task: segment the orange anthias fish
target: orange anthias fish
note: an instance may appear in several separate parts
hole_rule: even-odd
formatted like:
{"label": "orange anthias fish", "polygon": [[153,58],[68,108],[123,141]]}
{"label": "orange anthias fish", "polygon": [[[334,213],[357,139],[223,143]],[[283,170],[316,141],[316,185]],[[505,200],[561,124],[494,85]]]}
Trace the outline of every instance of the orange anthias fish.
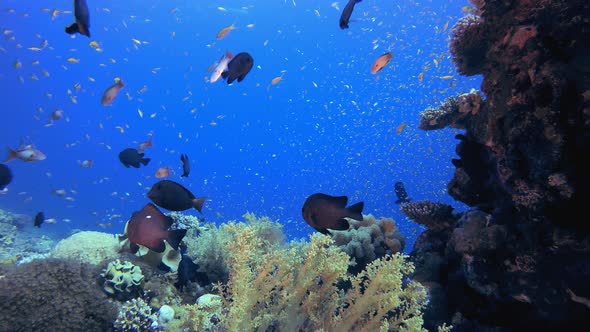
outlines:
{"label": "orange anthias fish", "polygon": [[118,94],[120,90],[124,85],[124,84],[120,79],[118,82],[112,85],[108,88],[105,91],[102,96],[101,101],[101,105],[106,106],[111,105]]}
{"label": "orange anthias fish", "polygon": [[235,28],[234,24],[230,24],[232,25],[225,27],[219,31],[216,37],[217,40],[219,40],[227,36],[227,34]]}
{"label": "orange anthias fish", "polygon": [[137,150],[139,154],[140,153],[143,153],[146,148],[154,146],[153,145],[151,136],[150,139],[141,143],[140,144]]}
{"label": "orange anthias fish", "polygon": [[378,73],[381,70],[385,67],[392,58],[393,56],[391,52],[388,52],[378,57],[374,62],[371,67],[371,73],[374,74]]}
{"label": "orange anthias fish", "polygon": [[26,162],[40,161],[46,159],[46,155],[45,155],[40,151],[34,148],[35,147],[31,144],[26,145],[22,144],[17,150],[11,149],[13,148],[8,147],[8,158],[4,161],[5,163],[17,158]]}
{"label": "orange anthias fish", "polygon": [[170,175],[170,171],[169,167],[161,167],[156,171],[155,176],[157,178],[162,178],[169,177]]}

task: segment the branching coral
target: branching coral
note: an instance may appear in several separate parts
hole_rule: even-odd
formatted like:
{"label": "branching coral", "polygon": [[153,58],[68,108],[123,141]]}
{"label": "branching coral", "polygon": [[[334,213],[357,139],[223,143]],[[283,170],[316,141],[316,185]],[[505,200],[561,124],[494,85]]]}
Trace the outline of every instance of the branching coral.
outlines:
{"label": "branching coral", "polygon": [[372,215],[364,216],[363,221],[349,220],[350,228],[345,231],[331,231],[335,244],[338,246],[352,258],[354,258],[355,264],[349,267],[349,273],[357,273],[361,271],[371,262],[388,254],[403,252],[405,243],[405,239],[398,230],[393,220],[385,218],[376,219]]}
{"label": "branching coral", "polygon": [[0,331],[106,331],[110,329],[116,316],[116,307],[109,303],[106,296],[96,281],[97,270],[94,266],[78,262],[56,259],[43,259],[11,267],[3,272],[0,281]]}
{"label": "branching coral", "polygon": [[[224,225],[218,228],[213,224],[207,224],[202,227],[199,232],[189,231],[186,237],[187,249],[188,255],[207,273],[208,277],[211,281],[226,281],[229,273],[228,266],[229,257],[228,246],[230,242],[234,241],[234,234],[227,231],[234,226],[232,222],[228,225]],[[243,215],[244,220],[251,226],[257,237],[267,244],[265,247],[271,248],[272,246],[284,244],[285,238],[282,232],[282,225],[266,217],[257,218],[253,213],[247,213]]]}
{"label": "branching coral", "polygon": [[[234,240],[229,244],[230,260],[230,277],[227,284],[218,286],[224,296],[227,311],[221,322],[230,330],[265,331],[270,328],[288,331],[324,329],[337,331],[360,330],[375,330],[387,324],[391,330],[421,330],[422,319],[421,311],[427,302],[425,289],[415,282],[404,283],[407,277],[413,270],[413,266],[401,254],[389,255],[370,263],[365,270],[355,276],[348,277],[349,256],[334,246],[331,238],[318,234],[312,235],[310,242],[269,250],[265,243],[256,236],[256,230],[250,225],[233,223],[226,226],[229,233],[234,235]],[[337,285],[344,281],[349,281],[350,289],[341,289]]]}

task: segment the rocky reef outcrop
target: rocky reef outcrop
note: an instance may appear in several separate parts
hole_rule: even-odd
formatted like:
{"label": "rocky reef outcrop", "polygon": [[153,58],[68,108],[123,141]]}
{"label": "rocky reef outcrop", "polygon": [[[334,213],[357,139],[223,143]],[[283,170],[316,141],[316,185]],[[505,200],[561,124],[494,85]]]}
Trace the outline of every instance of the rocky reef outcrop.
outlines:
{"label": "rocky reef outcrop", "polygon": [[456,172],[447,187],[449,195],[471,207],[468,211],[454,214],[451,207],[439,203],[417,202],[402,205],[402,212],[428,228],[418,238],[411,254],[416,265],[415,279],[430,287],[431,303],[424,317],[430,329],[444,322],[452,322],[455,331],[477,331],[559,330],[590,322],[590,224],[585,204],[589,196],[590,164],[586,155],[590,148],[590,5],[587,1],[542,0],[506,0],[502,1],[472,1],[477,8],[453,27],[450,51],[458,71],[465,75],[483,74],[482,90],[451,97],[437,108],[428,109],[421,114],[420,129],[431,130],[447,127],[462,129],[456,151],[458,158],[452,160]]}

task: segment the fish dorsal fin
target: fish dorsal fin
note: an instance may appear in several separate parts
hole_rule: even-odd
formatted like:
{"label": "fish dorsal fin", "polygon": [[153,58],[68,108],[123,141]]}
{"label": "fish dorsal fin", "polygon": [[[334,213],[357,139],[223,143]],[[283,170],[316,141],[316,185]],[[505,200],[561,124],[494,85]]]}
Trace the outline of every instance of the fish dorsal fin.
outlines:
{"label": "fish dorsal fin", "polygon": [[348,197],[346,196],[339,196],[337,197],[333,197],[334,200],[339,207],[346,207],[346,206],[348,202]]}

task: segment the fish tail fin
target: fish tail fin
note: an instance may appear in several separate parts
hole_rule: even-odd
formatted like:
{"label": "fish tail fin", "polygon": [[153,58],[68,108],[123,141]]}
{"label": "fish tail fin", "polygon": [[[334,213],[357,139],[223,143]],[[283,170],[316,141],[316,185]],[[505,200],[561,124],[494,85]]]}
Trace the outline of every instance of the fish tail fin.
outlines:
{"label": "fish tail fin", "polygon": [[362,211],[364,207],[364,202],[359,202],[347,208],[347,209],[350,214],[348,217],[356,220],[361,221],[363,220]]}
{"label": "fish tail fin", "polygon": [[141,163],[145,166],[147,166],[151,159],[149,158],[143,158],[142,160],[141,158]]}
{"label": "fish tail fin", "polygon": [[198,212],[201,212],[202,206],[203,208],[204,203],[207,199],[207,197],[199,197],[201,198],[196,198],[192,200],[193,206]]}
{"label": "fish tail fin", "polygon": [[65,32],[69,34],[74,34],[79,31],[77,22],[74,22],[74,23],[69,26],[68,25],[65,29]]}
{"label": "fish tail fin", "polygon": [[9,146],[8,149],[7,147],[8,151],[7,159],[4,161],[5,163],[10,161],[16,158],[17,158],[17,152],[11,148]]}
{"label": "fish tail fin", "polygon": [[176,250],[178,250],[179,245],[181,241],[186,234],[187,230],[185,229],[178,229],[176,230],[172,230],[168,232],[168,239],[167,239],[170,245]]}

